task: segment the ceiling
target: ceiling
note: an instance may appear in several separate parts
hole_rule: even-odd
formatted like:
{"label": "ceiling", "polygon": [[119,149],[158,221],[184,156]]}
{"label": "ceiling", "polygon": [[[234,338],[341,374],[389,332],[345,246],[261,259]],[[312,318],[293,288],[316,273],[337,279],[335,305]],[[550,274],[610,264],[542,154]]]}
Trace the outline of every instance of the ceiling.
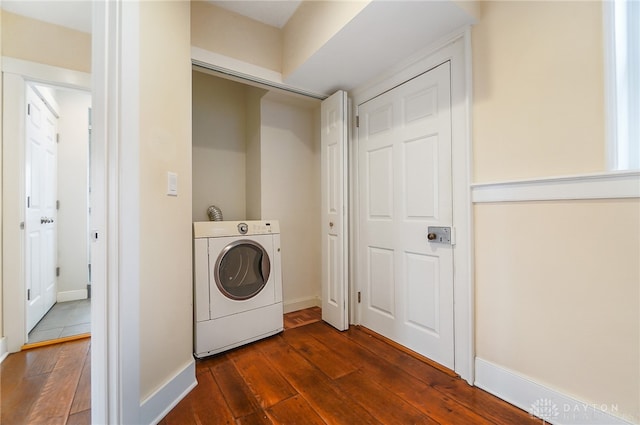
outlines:
{"label": "ceiling", "polygon": [[278,1],[254,0],[246,0],[242,1],[234,0],[221,1],[215,0],[207,0],[207,2],[271,26],[282,28],[297,9],[302,0],[282,0]]}
{"label": "ceiling", "polygon": [[83,0],[27,0],[2,0],[1,5],[2,9],[20,15],[84,32],[91,33],[92,9],[92,1]]}
{"label": "ceiling", "polygon": [[[450,0],[373,0],[342,29],[292,73],[284,77],[284,84],[311,92],[328,95],[339,89],[351,90],[391,68],[398,63],[442,37],[463,26],[474,23],[474,17],[460,7],[458,2]],[[61,25],[85,32],[91,32],[91,0],[2,0],[2,8],[10,12]],[[241,0],[230,1],[206,0],[211,3],[275,27],[282,28],[300,4],[302,0]]]}
{"label": "ceiling", "polygon": [[[91,33],[91,22],[92,0],[2,0],[2,9],[16,14],[59,25],[84,32]],[[228,0],[224,1],[214,0],[206,0],[210,3],[274,27],[282,28],[297,9],[302,0]]]}

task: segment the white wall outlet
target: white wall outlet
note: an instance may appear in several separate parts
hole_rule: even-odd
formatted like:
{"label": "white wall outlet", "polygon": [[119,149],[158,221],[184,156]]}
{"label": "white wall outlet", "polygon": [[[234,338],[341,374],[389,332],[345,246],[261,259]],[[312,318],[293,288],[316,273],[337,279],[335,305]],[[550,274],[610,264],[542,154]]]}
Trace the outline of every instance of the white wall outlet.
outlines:
{"label": "white wall outlet", "polygon": [[178,178],[177,173],[172,172],[168,172],[167,175],[167,195],[170,196],[177,196],[178,194]]}

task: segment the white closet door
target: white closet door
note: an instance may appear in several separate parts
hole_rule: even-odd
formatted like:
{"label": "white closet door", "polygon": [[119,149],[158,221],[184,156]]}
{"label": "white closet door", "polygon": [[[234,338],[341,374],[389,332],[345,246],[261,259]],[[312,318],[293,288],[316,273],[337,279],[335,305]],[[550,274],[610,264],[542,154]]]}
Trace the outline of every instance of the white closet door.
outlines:
{"label": "white closet door", "polygon": [[348,309],[348,258],[347,239],[348,231],[347,208],[347,93],[340,90],[321,103],[321,185],[322,201],[321,206],[322,238],[322,319],[339,330],[345,330],[349,328]]}

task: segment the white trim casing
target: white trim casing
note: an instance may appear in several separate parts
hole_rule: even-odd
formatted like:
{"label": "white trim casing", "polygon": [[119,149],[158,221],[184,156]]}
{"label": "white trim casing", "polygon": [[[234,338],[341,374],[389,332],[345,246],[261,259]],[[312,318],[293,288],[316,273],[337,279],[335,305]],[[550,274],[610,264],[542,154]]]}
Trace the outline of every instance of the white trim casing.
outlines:
{"label": "white trim casing", "polygon": [[117,329],[109,330],[117,332],[120,346],[117,356],[119,377],[120,413],[119,423],[140,423],[142,413],[140,403],[141,394],[140,313],[140,176],[140,121],[141,51],[140,45],[141,31],[140,2],[121,0],[118,30],[113,39],[119,42],[118,54],[113,65],[108,63],[112,71],[117,73],[117,84],[111,87],[115,98],[112,117],[117,133],[109,136],[108,165],[109,206],[108,213],[108,289],[113,292],[109,299],[109,309],[112,310],[112,302],[117,306],[118,315],[112,323],[117,325]]}
{"label": "white trim casing", "polygon": [[0,340],[0,364],[6,359],[9,354],[7,347],[7,338],[5,337],[1,337]]}
{"label": "white trim casing", "polygon": [[607,138],[606,149],[608,170],[627,170],[640,168],[640,123],[638,119],[640,115],[640,97],[638,93],[640,86],[640,30],[637,24],[640,13],[640,4],[636,1],[602,1],[603,13],[605,96],[606,134]]}
{"label": "white trim casing", "polygon": [[315,92],[289,85],[283,82],[282,74],[278,72],[214,52],[203,49],[192,45],[191,50],[192,65],[196,66],[224,74],[225,76],[233,81],[239,81],[243,83],[255,83],[260,87],[266,86],[289,91],[299,94],[322,100],[327,98],[328,96],[324,94]]}
{"label": "white trim casing", "polygon": [[191,46],[191,55],[192,61],[195,65],[202,64],[206,67],[214,66],[235,74],[251,76],[251,78],[275,84],[284,84],[282,80],[282,74],[278,72],[256,65],[252,64],[227,56],[194,46]]}
{"label": "white trim casing", "polygon": [[542,419],[547,423],[558,425],[629,425],[640,418],[623,418],[619,416],[615,405],[601,405],[581,401],[538,383],[526,377],[482,359],[476,357],[476,386]]}
{"label": "white trim casing", "polygon": [[[470,192],[471,160],[470,124],[471,114],[471,69],[470,28],[465,27],[416,54],[403,63],[366,85],[353,91],[352,95],[354,110],[360,104],[448,60],[451,64],[452,129],[453,225],[456,230],[456,243],[454,253],[454,365],[455,371],[470,384],[474,381],[474,315],[473,274],[471,197]],[[358,176],[357,149],[357,136],[352,139],[351,162],[351,176]],[[352,180],[351,204],[352,208],[352,217],[358,217],[357,203],[358,195],[357,184]],[[353,219],[353,247],[357,244],[359,232],[357,220]],[[358,288],[353,285],[351,298],[355,299]],[[356,264],[352,264],[352,274],[356,276],[358,268]],[[357,262],[357,256],[352,255],[353,263]]]}
{"label": "white trim casing", "polygon": [[168,381],[169,383],[159,389],[144,400],[140,406],[140,424],[155,424],[159,422],[198,384],[195,377],[196,375],[195,360],[191,360],[187,365],[172,378]]}
{"label": "white trim casing", "polygon": [[119,417],[118,368],[118,358],[119,340],[117,336],[117,300],[110,299],[107,274],[107,241],[111,235],[107,233],[107,217],[114,212],[109,200],[107,179],[108,169],[108,149],[113,149],[116,129],[113,116],[115,105],[117,75],[112,69],[117,63],[117,41],[116,35],[119,24],[119,2],[95,2],[93,6],[92,25],[92,61],[93,83],[92,121],[91,176],[92,187],[90,195],[90,203],[92,207],[90,226],[92,236],[91,249],[92,279],[92,298],[91,321],[92,325],[91,368],[92,423],[115,423]]}
{"label": "white trim casing", "polygon": [[2,56],[2,72],[6,72],[21,75],[31,81],[76,89],[87,90],[91,89],[91,74],[79,71],[71,70],[10,57]]}
{"label": "white trim casing", "polygon": [[472,199],[474,203],[532,201],[560,200],[603,199],[640,198],[640,171],[630,171],[559,177],[489,183],[472,184]]}

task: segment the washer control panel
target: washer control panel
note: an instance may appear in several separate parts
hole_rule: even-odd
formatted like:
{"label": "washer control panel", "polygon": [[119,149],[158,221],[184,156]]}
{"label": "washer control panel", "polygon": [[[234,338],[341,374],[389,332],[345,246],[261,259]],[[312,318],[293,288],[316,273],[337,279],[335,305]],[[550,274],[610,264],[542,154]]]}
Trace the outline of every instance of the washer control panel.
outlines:
{"label": "washer control panel", "polygon": [[194,238],[220,237],[235,236],[241,235],[280,234],[279,220],[247,220],[245,221],[219,221],[193,222]]}

